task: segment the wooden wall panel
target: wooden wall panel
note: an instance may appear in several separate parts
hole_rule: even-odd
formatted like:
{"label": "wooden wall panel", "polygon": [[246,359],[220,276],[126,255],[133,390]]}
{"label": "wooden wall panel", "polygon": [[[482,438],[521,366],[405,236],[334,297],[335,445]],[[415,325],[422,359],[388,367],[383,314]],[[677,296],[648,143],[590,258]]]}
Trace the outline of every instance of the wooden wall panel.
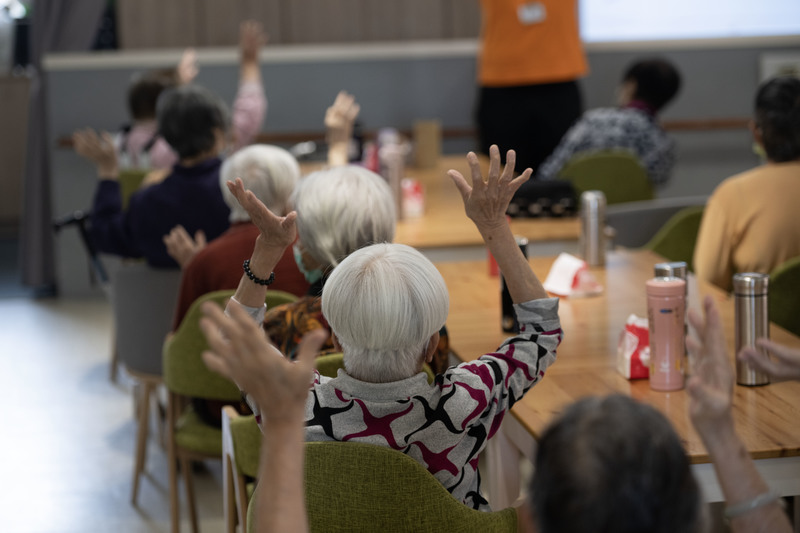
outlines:
{"label": "wooden wall panel", "polygon": [[366,40],[375,41],[383,41],[423,39],[441,39],[445,37],[445,12],[444,5],[447,0],[372,0],[366,2],[365,23]]}
{"label": "wooden wall panel", "polygon": [[275,44],[330,43],[376,41],[429,40],[477,37],[480,25],[480,7],[477,0],[170,0],[116,0],[120,47],[124,49],[155,48],[181,48],[189,46],[235,46],[238,41],[238,28],[240,21],[251,18],[261,21],[270,36],[269,41]]}
{"label": "wooden wall panel", "polygon": [[237,46],[240,21],[251,19],[261,22],[268,34],[270,43],[277,44],[283,42],[281,14],[282,4],[281,0],[228,0],[224,2],[217,0],[198,0],[200,8],[200,40],[203,46]]}
{"label": "wooden wall panel", "polygon": [[365,40],[364,5],[367,0],[285,0],[284,6],[289,10],[287,24],[290,34],[284,42],[291,43],[357,42]]}
{"label": "wooden wall panel", "polygon": [[450,24],[446,37],[455,39],[472,38],[479,37],[481,23],[480,4],[479,0],[445,0],[446,4],[445,10],[449,17],[448,21]]}
{"label": "wooden wall panel", "polygon": [[171,0],[167,2],[159,0],[117,0],[120,47],[125,49],[142,48],[179,48],[199,45],[198,28],[198,7],[197,0]]}

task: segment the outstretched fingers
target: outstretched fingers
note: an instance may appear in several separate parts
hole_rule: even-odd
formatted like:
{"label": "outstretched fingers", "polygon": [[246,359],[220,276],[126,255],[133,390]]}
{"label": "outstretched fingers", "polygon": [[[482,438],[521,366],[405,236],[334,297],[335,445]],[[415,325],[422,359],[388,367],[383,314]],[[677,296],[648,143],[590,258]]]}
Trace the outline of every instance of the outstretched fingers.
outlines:
{"label": "outstretched fingers", "polygon": [[472,188],[467,182],[463,175],[457,170],[451,169],[447,173],[453,182],[460,193],[462,197],[465,201],[469,198]]}

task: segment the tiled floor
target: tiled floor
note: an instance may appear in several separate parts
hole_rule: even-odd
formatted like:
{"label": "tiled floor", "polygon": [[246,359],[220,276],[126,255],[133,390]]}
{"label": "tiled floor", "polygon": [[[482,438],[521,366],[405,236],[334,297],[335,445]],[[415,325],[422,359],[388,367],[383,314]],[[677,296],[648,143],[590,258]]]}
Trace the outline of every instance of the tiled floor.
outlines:
{"label": "tiled floor", "polygon": [[[0,299],[0,406],[0,531],[7,533],[71,533],[98,532],[129,533],[169,531],[169,498],[165,452],[154,437],[150,439],[147,466],[148,475],[141,484],[138,508],[131,505],[130,497],[135,437],[130,381],[123,375],[118,384],[110,383],[108,372],[111,321],[109,304],[102,300],[66,300]],[[223,532],[221,465],[210,461],[195,476],[202,532]],[[188,521],[184,521],[183,530],[189,531]]]}

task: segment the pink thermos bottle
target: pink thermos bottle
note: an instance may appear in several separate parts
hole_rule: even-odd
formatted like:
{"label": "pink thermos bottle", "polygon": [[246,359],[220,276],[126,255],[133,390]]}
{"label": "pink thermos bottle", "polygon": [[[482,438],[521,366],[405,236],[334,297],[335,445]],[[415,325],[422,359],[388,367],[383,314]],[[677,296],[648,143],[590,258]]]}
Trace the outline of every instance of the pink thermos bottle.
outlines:
{"label": "pink thermos bottle", "polygon": [[650,369],[649,380],[651,389],[659,391],[669,391],[678,390],[684,387],[685,311],[686,281],[673,277],[657,277],[646,282],[650,344]]}

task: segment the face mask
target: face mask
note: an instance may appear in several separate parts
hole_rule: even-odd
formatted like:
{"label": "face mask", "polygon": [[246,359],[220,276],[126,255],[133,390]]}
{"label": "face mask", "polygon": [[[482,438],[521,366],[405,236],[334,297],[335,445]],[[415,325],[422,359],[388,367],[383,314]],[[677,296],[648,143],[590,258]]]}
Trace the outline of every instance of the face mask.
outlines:
{"label": "face mask", "polygon": [[296,243],[293,247],[294,258],[299,270],[303,275],[308,283],[313,284],[320,280],[323,276],[323,271],[319,268],[311,270],[310,271],[304,266],[302,258],[302,252]]}

